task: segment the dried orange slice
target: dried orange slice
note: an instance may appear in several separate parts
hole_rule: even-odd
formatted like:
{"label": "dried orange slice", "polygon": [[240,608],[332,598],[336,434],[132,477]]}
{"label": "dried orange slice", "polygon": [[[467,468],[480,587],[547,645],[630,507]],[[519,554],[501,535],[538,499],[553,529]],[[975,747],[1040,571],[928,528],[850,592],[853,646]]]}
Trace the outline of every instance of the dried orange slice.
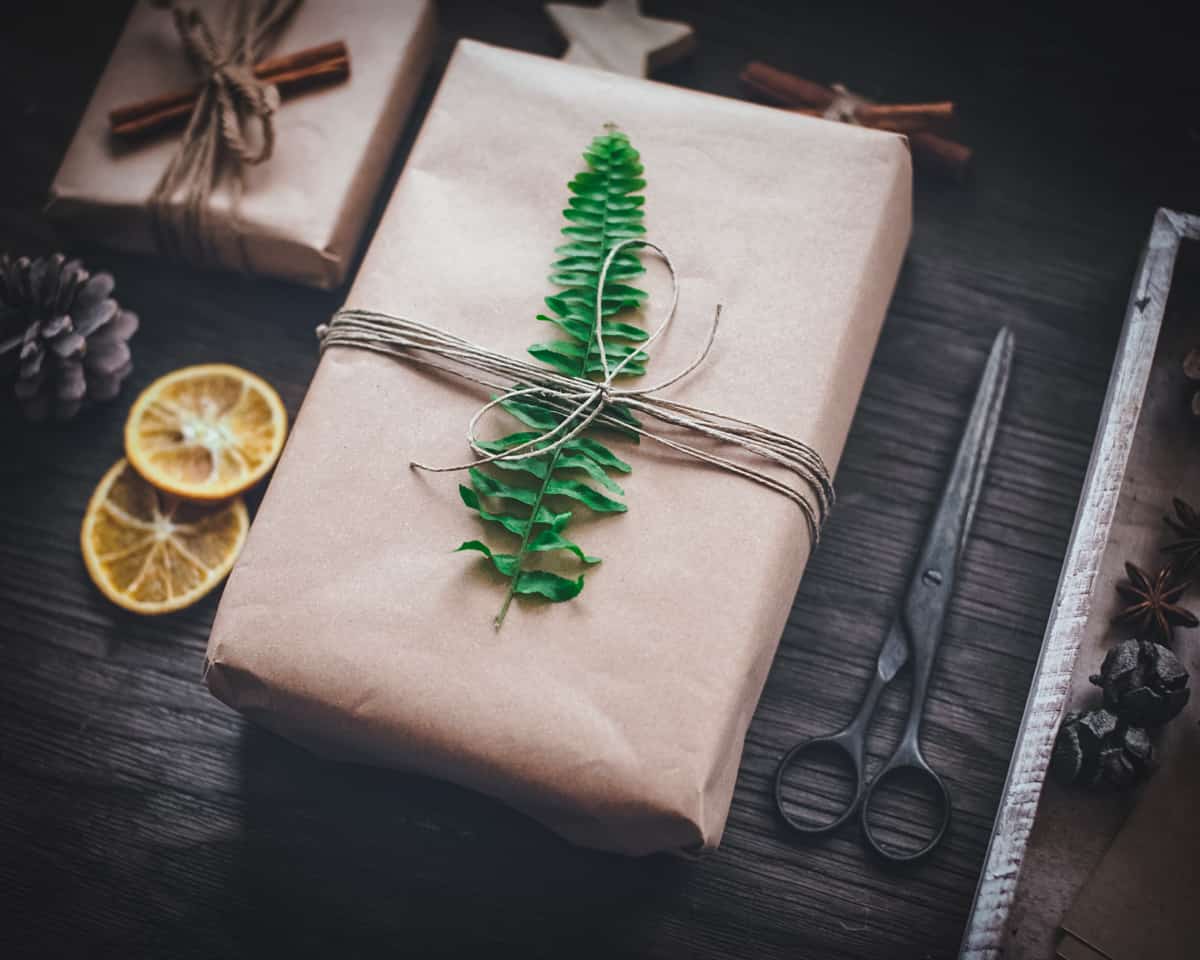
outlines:
{"label": "dried orange slice", "polygon": [[241,497],[217,506],[192,503],[154,489],[122,458],[105,474],[89,501],[81,529],[81,547],[89,575],[108,599],[125,609],[142,614],[161,614],[184,608],[203,597],[227,575],[243,545],[250,520]]}
{"label": "dried orange slice", "polygon": [[134,402],[125,427],[126,456],[134,468],[155,487],[184,498],[207,501],[226,499],[245,490],[266,475],[276,461],[282,449],[287,429],[287,415],[277,392],[262,379],[238,367],[219,363],[181,368],[154,381]]}

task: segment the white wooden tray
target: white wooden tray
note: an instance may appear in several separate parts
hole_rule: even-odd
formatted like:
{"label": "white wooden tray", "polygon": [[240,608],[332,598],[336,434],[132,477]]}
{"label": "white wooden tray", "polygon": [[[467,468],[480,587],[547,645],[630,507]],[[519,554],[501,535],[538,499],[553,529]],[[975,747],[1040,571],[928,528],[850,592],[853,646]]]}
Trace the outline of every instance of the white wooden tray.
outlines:
{"label": "white wooden tray", "polygon": [[1131,292],[1123,329],[1071,537],[973,905],[960,952],[961,960],[996,960],[1025,952],[1011,946],[1010,917],[1059,721],[1069,705],[1076,658],[1088,624],[1101,567],[1125,477],[1159,339],[1177,258],[1182,240],[1200,240],[1200,218],[1161,208],[1156,215]]}

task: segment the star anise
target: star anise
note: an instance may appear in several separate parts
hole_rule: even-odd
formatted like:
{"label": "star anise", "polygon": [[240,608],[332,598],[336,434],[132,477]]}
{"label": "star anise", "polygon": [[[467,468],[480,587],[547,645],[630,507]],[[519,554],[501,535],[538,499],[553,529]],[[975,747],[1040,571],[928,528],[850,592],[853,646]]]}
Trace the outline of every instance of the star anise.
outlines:
{"label": "star anise", "polygon": [[1125,567],[1129,580],[1117,584],[1116,589],[1125,602],[1124,608],[1111,619],[1113,623],[1131,627],[1138,638],[1165,644],[1170,643],[1173,626],[1192,628],[1200,625],[1200,620],[1188,610],[1177,604],[1187,588],[1187,582],[1179,580],[1170,566],[1164,567],[1152,576],[1127,561]]}
{"label": "star anise", "polygon": [[1194,575],[1200,568],[1200,513],[1177,496],[1173,501],[1176,518],[1164,517],[1164,521],[1175,533],[1179,539],[1167,545],[1163,549],[1170,557],[1170,565],[1182,578]]}

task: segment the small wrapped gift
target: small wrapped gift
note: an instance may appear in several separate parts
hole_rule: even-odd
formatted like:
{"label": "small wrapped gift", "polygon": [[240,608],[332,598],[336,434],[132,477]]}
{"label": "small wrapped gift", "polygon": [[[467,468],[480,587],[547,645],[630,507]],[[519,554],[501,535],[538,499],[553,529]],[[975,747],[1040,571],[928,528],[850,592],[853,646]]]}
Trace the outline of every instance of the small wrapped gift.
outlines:
{"label": "small wrapped gift", "polygon": [[[53,183],[46,212],[70,234],[132,251],[169,253],[202,263],[276,276],[323,288],[336,286],[346,277],[373,200],[431,55],[435,31],[431,0],[359,0],[295,3],[291,0],[193,0],[177,13],[137,0]],[[189,115],[140,137],[115,134],[111,112],[199,90],[202,80],[227,59],[231,18],[240,13],[278,17],[277,27],[262,30],[258,54],[278,60],[325,48],[345,46],[336,83],[305,82],[304,71],[285,71],[278,90],[303,90],[275,105],[275,94],[249,93],[272,106],[273,142],[265,160],[255,164],[263,136],[258,115],[245,117],[242,132],[251,162],[235,162],[225,142],[211,190],[202,184],[203,210],[189,221],[187,186],[181,186],[168,197],[152,200],[166,170],[180,151]],[[182,235],[165,238],[164,224]],[[238,101],[242,114],[256,113]]]}
{"label": "small wrapped gift", "polygon": [[[772,489],[656,444],[611,442],[634,467],[623,482],[629,513],[576,522],[571,534],[605,562],[588,570],[586,590],[567,603],[518,598],[497,632],[498,577],[477,555],[453,552],[459,542],[493,535],[459,499],[456,474],[416,472],[409,463],[458,464],[468,458],[465,425],[490,394],[475,384],[365,350],[331,345],[326,351],[216,617],[208,651],[207,680],[215,695],[266,726],[328,755],[424,772],[502,798],[579,844],[635,854],[716,846],[726,819],[745,735],[812,544],[802,510]],[[832,470],[842,449],[909,236],[911,167],[903,138],[463,41],[457,50],[347,302],[348,306],[406,317],[517,359],[546,328],[534,319],[556,288],[545,277],[560,237],[566,183],[581,165],[580,152],[611,121],[627,134],[645,166],[645,235],[671,252],[682,290],[677,321],[650,349],[648,378],[662,380],[686,366],[704,344],[715,304],[724,304],[719,333],[704,363],[662,393],[666,398],[775,428],[814,447]],[[655,327],[671,293],[663,271],[648,261],[646,326]],[[738,458],[743,452],[714,442],[712,452]]]}

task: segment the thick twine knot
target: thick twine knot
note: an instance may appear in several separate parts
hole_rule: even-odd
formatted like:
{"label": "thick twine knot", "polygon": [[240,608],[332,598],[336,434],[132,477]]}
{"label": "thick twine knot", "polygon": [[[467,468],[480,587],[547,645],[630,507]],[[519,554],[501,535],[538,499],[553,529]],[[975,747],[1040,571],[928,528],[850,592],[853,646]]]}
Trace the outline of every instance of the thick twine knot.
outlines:
{"label": "thick twine knot", "polygon": [[834,95],[827,108],[823,111],[822,116],[827,119],[850,124],[859,124],[858,110],[869,102],[864,98],[852,92],[844,85],[840,83],[836,83],[831,86]]}
{"label": "thick twine knot", "polygon": [[225,28],[218,38],[200,11],[159,1],[158,6],[170,6],[183,48],[200,75],[202,85],[177,150],[149,198],[155,237],[162,252],[212,263],[219,258],[208,220],[210,196],[225,166],[230,168],[234,190],[231,217],[236,228],[236,209],[242,191],[242,168],[267,162],[275,148],[274,114],[280,104],[277,88],[256,78],[253,68],[303,0],[233,0],[226,12]]}
{"label": "thick twine knot", "polygon": [[[637,352],[610,366],[602,329],[602,293],[609,268],[617,254],[628,245],[652,249],[666,264],[672,283],[671,301],[664,320],[638,348],[642,354],[666,332],[677,311],[679,287],[675,269],[667,253],[654,242],[635,238],[621,241],[609,250],[597,282],[594,341],[603,372],[601,381],[569,376],[483,348],[467,340],[425,324],[374,311],[351,309],[339,311],[329,324],[317,327],[322,349],[343,345],[368,350],[447,373],[500,392],[473,415],[468,426],[467,443],[478,458],[466,463],[438,467],[412,461],[412,468],[434,472],[460,471],[499,461],[517,461],[549,455],[595,424],[644,437],[687,456],[732,472],[786,496],[802,510],[815,543],[835,497],[831,477],[820,455],[807,444],[754,423],[672,401],[656,394],[693,373],[709,356],[719,326],[721,309],[718,305],[703,347],[692,361],[676,374],[649,387],[618,387],[615,382]],[[494,454],[483,447],[477,434],[480,421],[493,410],[512,400],[530,399],[563,415],[562,421],[526,442]],[[729,444],[783,467],[800,478],[800,484],[785,482],[770,474],[664,434],[648,430],[635,419],[637,414]],[[503,377],[504,383],[467,371]]]}

